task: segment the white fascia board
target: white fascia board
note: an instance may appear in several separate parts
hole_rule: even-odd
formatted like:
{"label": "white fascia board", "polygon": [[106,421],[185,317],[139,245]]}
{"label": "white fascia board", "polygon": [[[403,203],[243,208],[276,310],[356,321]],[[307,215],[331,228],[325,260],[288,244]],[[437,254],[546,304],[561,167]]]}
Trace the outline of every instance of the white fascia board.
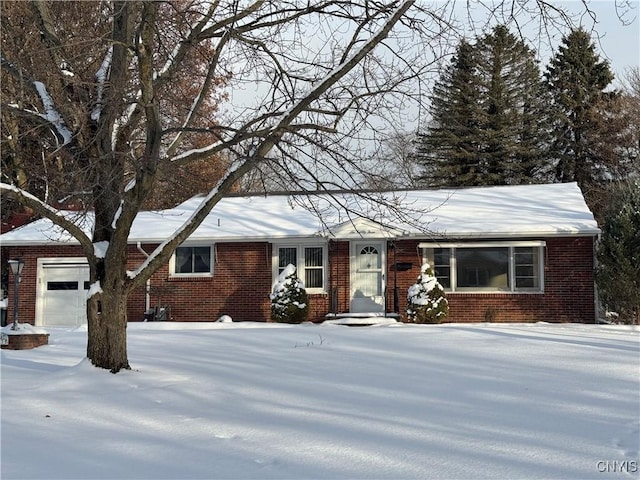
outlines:
{"label": "white fascia board", "polygon": [[455,242],[447,241],[439,242],[435,241],[425,242],[418,243],[418,248],[462,248],[493,247],[536,247],[545,246],[546,242],[542,240],[531,241],[529,240],[521,240],[513,239],[515,240],[501,241],[492,241],[492,240],[473,242]]}
{"label": "white fascia board", "polygon": [[74,245],[79,246],[80,244],[75,238],[68,240],[30,240],[26,239],[12,240],[3,240],[0,242],[0,246],[5,247],[20,247],[43,246],[63,246]]}
{"label": "white fascia board", "polygon": [[545,238],[584,237],[598,237],[602,232],[598,229],[589,229],[591,230],[571,231],[561,231],[555,230],[551,231],[495,232],[479,232],[475,233],[463,232],[448,232],[444,234],[429,232],[431,233],[413,233],[395,238],[397,239],[424,239],[429,238],[430,243],[435,243],[454,242],[457,240],[476,240],[480,241],[498,239],[514,239]]}
{"label": "white fascia board", "polygon": [[[299,243],[304,241],[313,242],[324,241],[325,237],[319,234],[307,235],[294,236],[282,235],[262,236],[248,237],[244,236],[212,237],[188,237],[181,245],[188,245],[222,243],[242,243],[257,242],[278,243],[284,241],[291,241]],[[138,242],[144,244],[155,244],[162,243],[165,239],[153,238],[128,239],[127,240],[129,244],[137,244]]]}

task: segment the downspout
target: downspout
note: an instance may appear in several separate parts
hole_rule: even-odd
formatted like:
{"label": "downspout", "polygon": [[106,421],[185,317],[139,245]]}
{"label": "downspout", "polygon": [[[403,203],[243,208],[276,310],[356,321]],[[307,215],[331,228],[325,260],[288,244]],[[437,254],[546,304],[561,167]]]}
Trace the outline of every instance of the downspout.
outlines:
{"label": "downspout", "polygon": [[383,248],[384,256],[384,261],[381,266],[382,268],[382,279],[384,287],[383,292],[383,314],[384,318],[387,318],[387,306],[388,302],[387,298],[388,292],[388,270],[387,266],[388,262],[388,243],[385,239]]}
{"label": "downspout", "polygon": [[393,251],[393,313],[398,314],[399,312],[399,294],[397,280],[397,268],[398,270],[396,251],[397,253],[396,237],[390,243],[390,247]]}
{"label": "downspout", "polygon": [[[145,295],[145,311],[144,309],[145,315],[150,309],[150,292],[151,280],[150,278],[146,280]],[[138,240],[137,244],[137,248],[139,252],[141,252],[147,259],[150,255],[142,248],[141,244]]]}
{"label": "downspout", "polygon": [[600,309],[599,293],[598,290],[596,277],[598,264],[597,255],[598,246],[600,242],[601,238],[601,234],[596,234],[593,238],[593,262],[594,302],[594,323],[600,323],[601,321],[599,317]]}
{"label": "downspout", "polygon": [[327,239],[327,260],[328,280],[327,278],[328,286],[329,308],[329,313],[333,313],[334,315],[337,313],[336,310],[333,297],[334,296],[333,289],[333,277],[334,277],[332,268],[333,266],[333,257],[332,252],[333,244],[331,239]]}

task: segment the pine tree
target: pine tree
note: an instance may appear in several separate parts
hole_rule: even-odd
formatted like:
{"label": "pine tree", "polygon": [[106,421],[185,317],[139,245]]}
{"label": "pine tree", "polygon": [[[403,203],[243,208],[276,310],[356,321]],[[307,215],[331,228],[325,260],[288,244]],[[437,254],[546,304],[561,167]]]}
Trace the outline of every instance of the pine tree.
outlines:
{"label": "pine tree", "polygon": [[417,144],[417,161],[423,165],[424,172],[420,179],[430,186],[452,186],[475,185],[481,182],[482,175],[477,160],[479,145],[474,141],[473,134],[477,129],[477,121],[479,114],[477,104],[478,97],[476,71],[473,46],[464,40],[458,46],[456,53],[435,84],[433,94],[430,98],[432,122],[427,133],[418,133]]}
{"label": "pine tree", "polygon": [[478,126],[478,136],[481,140],[482,148],[480,160],[486,167],[486,184],[514,184],[529,183],[543,179],[542,172],[547,151],[548,133],[547,118],[548,110],[542,77],[536,61],[534,52],[521,40],[517,39],[504,25],[498,25],[491,32],[480,39],[476,45],[478,68],[478,76],[481,82],[480,99],[483,115]]}
{"label": "pine tree", "polygon": [[607,61],[601,60],[589,35],[583,28],[572,31],[564,38],[558,50],[548,65],[545,75],[548,88],[552,96],[554,117],[553,154],[556,160],[555,167],[555,177],[557,181],[564,182],[576,181],[586,194],[592,185],[601,181],[609,176],[611,162],[615,162],[616,154],[612,151],[611,132],[605,135],[612,120],[606,113],[610,102],[615,98],[615,94],[603,91],[610,85],[614,78]]}
{"label": "pine tree", "polygon": [[424,165],[424,183],[434,186],[459,186],[530,183],[544,179],[543,168],[546,162],[548,138],[547,104],[541,75],[532,50],[523,42],[510,33],[505,26],[497,26],[488,34],[478,39],[474,46],[464,41],[458,46],[456,54],[437,82],[431,100],[432,122],[426,133],[418,133],[417,160]]}
{"label": "pine tree", "polygon": [[602,238],[598,248],[598,260],[597,281],[601,299],[607,309],[615,311],[623,322],[640,323],[640,180],[626,182],[615,189],[618,193],[614,197],[610,210],[602,229]]}
{"label": "pine tree", "polygon": [[421,273],[418,278],[416,283],[409,288],[407,299],[408,303],[407,310],[408,321],[412,323],[440,323],[447,318],[449,311],[448,302],[445,296],[444,290],[437,280],[431,266],[427,262],[421,266]]}
{"label": "pine tree", "polygon": [[271,295],[271,319],[276,322],[293,323],[300,323],[306,320],[308,316],[308,297],[302,281],[297,276],[295,267],[290,263],[281,273]]}

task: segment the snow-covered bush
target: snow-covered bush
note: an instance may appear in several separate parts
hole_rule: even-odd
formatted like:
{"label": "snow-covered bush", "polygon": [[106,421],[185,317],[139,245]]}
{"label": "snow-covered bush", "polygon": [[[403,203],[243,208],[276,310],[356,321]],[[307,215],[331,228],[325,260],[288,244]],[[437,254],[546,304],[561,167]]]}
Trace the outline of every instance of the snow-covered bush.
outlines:
{"label": "snow-covered bush", "polygon": [[308,315],[308,299],[306,291],[302,282],[296,275],[296,269],[293,265],[289,264],[281,273],[271,295],[271,319],[276,322],[293,323],[300,323],[306,320]]}
{"label": "snow-covered bush", "polygon": [[418,277],[417,282],[409,288],[407,298],[408,302],[407,311],[408,321],[412,323],[440,323],[446,319],[449,311],[448,302],[445,296],[444,290],[437,280],[431,267],[427,262],[421,266],[421,273]]}

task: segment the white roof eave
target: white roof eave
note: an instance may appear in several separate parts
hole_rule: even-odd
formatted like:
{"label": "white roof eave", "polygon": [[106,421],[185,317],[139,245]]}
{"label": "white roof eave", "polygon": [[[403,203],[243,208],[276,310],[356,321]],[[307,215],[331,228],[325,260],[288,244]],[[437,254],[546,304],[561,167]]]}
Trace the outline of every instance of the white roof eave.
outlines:
{"label": "white roof eave", "polygon": [[75,239],[65,240],[66,241],[58,240],[55,241],[51,240],[2,240],[1,245],[2,247],[29,246],[60,246],[77,245],[81,244]]}
{"label": "white roof eave", "polygon": [[587,229],[583,230],[549,230],[513,231],[473,232],[448,232],[444,233],[430,232],[411,232],[395,238],[401,239],[406,238],[418,239],[431,238],[440,240],[457,238],[464,239],[486,239],[509,238],[519,238],[542,237],[546,238],[561,237],[570,237],[579,236],[594,237],[601,234],[601,229]]}
{"label": "white roof eave", "polygon": [[[574,231],[549,230],[525,231],[517,232],[449,232],[445,233],[429,232],[391,232],[387,231],[367,232],[353,232],[349,234],[335,235],[329,232],[319,232],[309,235],[281,235],[246,237],[192,237],[186,242],[236,243],[241,242],[275,242],[305,240],[353,240],[362,238],[389,239],[401,240],[406,239],[436,239],[441,240],[450,238],[469,239],[525,238],[536,237],[564,237],[583,236],[590,237],[597,236],[602,232],[598,229]],[[149,238],[136,240],[130,239],[129,244],[142,243],[160,243],[164,240]]]}
{"label": "white roof eave", "polygon": [[[220,237],[204,236],[200,237],[196,236],[189,237],[184,243],[199,243],[203,242],[218,243],[231,243],[268,242],[288,240],[294,241],[298,239],[305,240],[317,239],[321,240],[325,238],[322,234],[317,234],[303,235],[285,235],[255,236],[251,237],[245,236],[224,236]],[[128,243],[131,244],[141,243],[148,244],[157,244],[162,243],[165,239],[151,238],[143,238],[137,239],[129,238]]]}

